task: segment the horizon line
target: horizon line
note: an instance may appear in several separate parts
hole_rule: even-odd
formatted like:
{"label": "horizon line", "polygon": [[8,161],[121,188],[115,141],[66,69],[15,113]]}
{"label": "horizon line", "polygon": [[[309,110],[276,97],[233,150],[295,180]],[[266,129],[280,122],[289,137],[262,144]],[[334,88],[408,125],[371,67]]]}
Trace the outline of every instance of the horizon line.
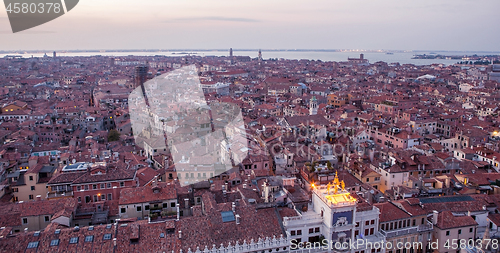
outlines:
{"label": "horizon line", "polygon": [[[366,52],[452,52],[459,53],[463,52],[472,53],[500,53],[500,51],[486,50],[428,50],[422,49],[414,50],[392,49],[258,49],[232,48],[232,51],[255,51],[280,52],[278,51],[285,52],[361,52],[359,53]],[[225,52],[230,50],[230,48],[224,49],[198,49],[195,48],[191,49],[70,49],[66,50],[48,49],[39,49],[27,50],[23,49],[11,50],[0,50],[0,53],[20,53],[21,50],[24,53],[32,53],[63,52],[96,52],[100,53],[113,52],[169,52],[190,51],[209,52],[213,51],[218,52]],[[185,53],[191,53],[189,52],[182,52]]]}

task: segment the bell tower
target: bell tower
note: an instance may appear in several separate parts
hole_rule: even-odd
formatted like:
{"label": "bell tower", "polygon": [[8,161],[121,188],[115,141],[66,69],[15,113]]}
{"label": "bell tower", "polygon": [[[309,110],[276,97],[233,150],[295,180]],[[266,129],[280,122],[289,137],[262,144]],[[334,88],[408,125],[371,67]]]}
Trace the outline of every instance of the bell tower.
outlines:
{"label": "bell tower", "polygon": [[316,115],[318,110],[318,104],[317,100],[314,95],[310,100],[309,105],[309,115]]}

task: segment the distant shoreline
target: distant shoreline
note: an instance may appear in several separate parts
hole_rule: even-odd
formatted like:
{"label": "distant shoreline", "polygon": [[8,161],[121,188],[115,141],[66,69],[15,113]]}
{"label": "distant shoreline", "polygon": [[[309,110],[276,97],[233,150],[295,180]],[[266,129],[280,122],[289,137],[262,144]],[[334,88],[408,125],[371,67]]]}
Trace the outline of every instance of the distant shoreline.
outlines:
{"label": "distant shoreline", "polygon": [[[180,54],[176,52],[229,52],[229,48],[227,49],[130,49],[102,50],[54,50],[1,50],[0,54],[21,54],[44,53],[51,53],[55,51],[62,53],[116,53],[139,52],[151,53],[158,52],[174,52]],[[370,53],[407,53],[412,52],[416,53],[423,52],[430,52],[428,51],[443,53],[449,52],[460,53],[496,53],[500,54],[500,51],[464,51],[430,50],[387,50],[383,49],[379,50],[368,50],[346,49],[260,49],[263,52],[337,52]],[[238,51],[258,51],[259,49],[233,49],[233,52]],[[189,54],[191,53],[184,53]]]}

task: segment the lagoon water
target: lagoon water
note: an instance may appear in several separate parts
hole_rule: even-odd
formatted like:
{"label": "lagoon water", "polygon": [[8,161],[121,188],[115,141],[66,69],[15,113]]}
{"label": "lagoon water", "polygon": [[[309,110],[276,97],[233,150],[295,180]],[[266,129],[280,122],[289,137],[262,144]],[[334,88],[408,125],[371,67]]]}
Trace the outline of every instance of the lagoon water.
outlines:
{"label": "lagoon water", "polygon": [[[484,55],[499,55],[499,52],[468,52],[464,51],[460,52],[446,51],[400,51],[389,54],[385,52],[378,52],[370,51],[366,52],[356,51],[342,51],[340,52],[332,51],[271,51],[262,50],[262,57],[265,59],[273,58],[318,60],[325,61],[346,61],[348,57],[354,58],[358,58],[360,53],[364,53],[364,58],[369,60],[370,63],[381,61],[389,63],[393,63],[398,62],[402,64],[428,65],[435,63],[449,65],[459,62],[461,60],[443,59],[412,59],[413,55],[430,54],[437,54],[449,56]],[[152,56],[159,55],[177,57],[185,56],[189,54],[200,56],[229,56],[229,51],[213,51],[146,51],[106,52],[57,52],[58,57],[85,57],[98,55],[120,57],[132,55],[135,56]],[[43,57],[45,53],[19,53],[14,53],[0,54],[0,58],[9,55],[18,55],[24,58],[35,57]],[[233,50],[233,56],[244,56],[257,57],[259,51]],[[48,57],[53,54],[47,53]]]}

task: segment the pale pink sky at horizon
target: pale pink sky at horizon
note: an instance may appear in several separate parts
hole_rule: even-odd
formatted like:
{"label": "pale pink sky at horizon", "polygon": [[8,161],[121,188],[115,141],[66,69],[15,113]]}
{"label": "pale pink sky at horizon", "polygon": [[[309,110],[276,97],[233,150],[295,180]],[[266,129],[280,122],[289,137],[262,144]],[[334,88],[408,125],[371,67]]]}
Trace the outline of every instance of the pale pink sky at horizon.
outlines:
{"label": "pale pink sky at horizon", "polygon": [[21,50],[132,49],[219,49],[223,48],[310,49],[381,49],[499,51],[498,43],[500,36],[498,32],[500,0],[421,0],[417,1],[383,0],[372,1],[360,0],[289,1],[279,0],[218,0],[214,1],[152,0],[135,1],[127,0],[81,0],[75,8],[60,18],[28,30],[12,34],[4,5],[0,6],[0,50]]}

